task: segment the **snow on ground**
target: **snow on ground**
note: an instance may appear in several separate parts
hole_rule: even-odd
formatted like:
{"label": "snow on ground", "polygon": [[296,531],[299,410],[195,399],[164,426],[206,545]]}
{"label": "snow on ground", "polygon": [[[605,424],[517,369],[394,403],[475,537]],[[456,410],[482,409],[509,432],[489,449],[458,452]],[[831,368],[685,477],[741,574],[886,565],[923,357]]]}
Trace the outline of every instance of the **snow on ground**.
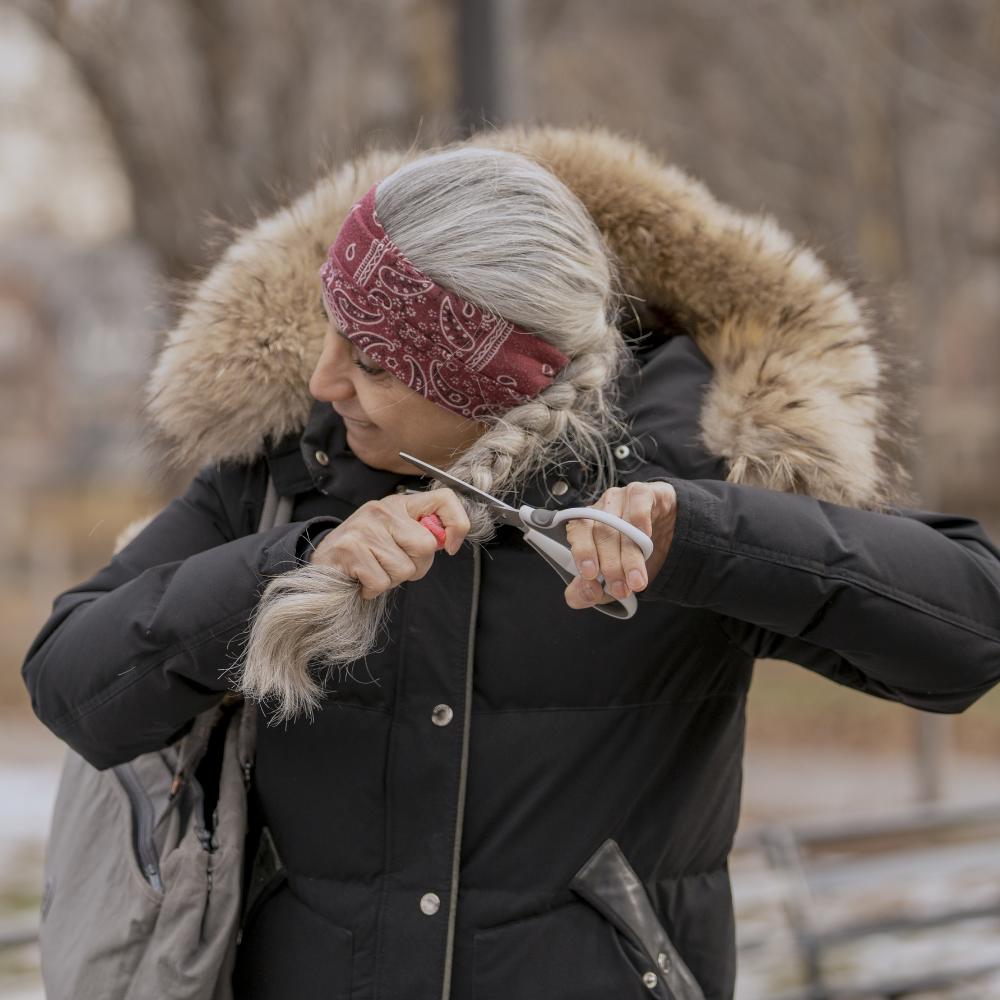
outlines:
{"label": "snow on ground", "polygon": [[[20,928],[38,923],[37,908],[42,886],[43,845],[49,826],[63,755],[63,744],[34,720],[4,719],[0,722],[0,933],[6,928]],[[45,1000],[37,974],[38,963],[37,946],[29,945],[0,951],[0,999],[5,1000]]]}

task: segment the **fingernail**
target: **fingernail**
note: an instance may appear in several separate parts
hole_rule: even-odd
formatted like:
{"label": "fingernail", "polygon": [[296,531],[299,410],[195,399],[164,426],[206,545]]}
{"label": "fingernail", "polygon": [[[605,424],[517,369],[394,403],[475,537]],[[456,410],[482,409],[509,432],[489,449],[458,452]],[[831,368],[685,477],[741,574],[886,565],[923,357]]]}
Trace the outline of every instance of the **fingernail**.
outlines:
{"label": "fingernail", "polygon": [[611,586],[611,590],[614,596],[618,598],[625,598],[628,593],[628,589],[622,581],[615,581]]}
{"label": "fingernail", "polygon": [[597,599],[597,591],[595,587],[591,585],[587,585],[582,588],[582,597],[588,601],[593,601]]}
{"label": "fingernail", "polygon": [[638,569],[634,569],[629,572],[628,577],[629,586],[634,590],[640,590],[644,585],[644,578],[642,573]]}
{"label": "fingernail", "polygon": [[584,559],[580,567],[581,573],[586,574],[596,573],[597,567],[593,560]]}

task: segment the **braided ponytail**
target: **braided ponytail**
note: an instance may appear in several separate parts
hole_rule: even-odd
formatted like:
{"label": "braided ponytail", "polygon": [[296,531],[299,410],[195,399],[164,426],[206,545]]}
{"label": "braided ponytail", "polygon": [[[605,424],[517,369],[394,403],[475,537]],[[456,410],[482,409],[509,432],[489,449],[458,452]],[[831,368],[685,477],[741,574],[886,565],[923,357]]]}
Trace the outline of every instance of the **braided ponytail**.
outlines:
{"label": "braided ponytail", "polygon": [[[380,183],[375,196],[379,218],[385,230],[411,262],[439,284],[548,341],[572,359],[551,385],[532,399],[498,416],[482,418],[488,429],[447,470],[491,495],[515,493],[531,478],[573,457],[587,471],[582,493],[593,500],[614,483],[615,468],[610,443],[630,437],[615,394],[616,383],[630,355],[616,324],[621,297],[615,264],[589,214],[576,196],[549,171],[519,154],[462,145],[412,160]],[[360,600],[358,584],[330,566],[309,564],[269,582],[254,617],[242,660],[236,667],[237,687],[249,697],[276,702],[272,723],[311,713],[322,703],[323,682],[332,671],[345,672],[372,650],[386,618],[388,604],[385,593],[370,601]],[[495,528],[485,506],[466,500],[471,524],[470,541],[480,543],[490,539]]]}
{"label": "braided ponytail", "polygon": [[[615,471],[610,442],[627,437],[628,430],[618,412],[612,392],[623,360],[616,349],[591,352],[574,358],[556,381],[532,400],[507,412],[452,464],[448,472],[497,497],[514,492],[536,474],[551,470],[567,457],[575,458],[589,474],[581,492],[594,500],[614,483]],[[494,525],[485,506],[466,501],[472,525],[468,538],[482,543],[491,537]],[[609,330],[606,343],[616,348],[617,330]]]}

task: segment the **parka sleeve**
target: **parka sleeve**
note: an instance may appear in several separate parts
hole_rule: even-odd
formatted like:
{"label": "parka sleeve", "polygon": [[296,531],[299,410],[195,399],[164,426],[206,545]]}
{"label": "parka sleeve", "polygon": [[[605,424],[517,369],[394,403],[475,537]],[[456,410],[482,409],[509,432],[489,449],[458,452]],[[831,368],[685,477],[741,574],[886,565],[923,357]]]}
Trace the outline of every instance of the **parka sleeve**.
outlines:
{"label": "parka sleeve", "polygon": [[718,481],[656,477],[675,486],[678,502],[675,536],[663,567],[639,598],[713,610],[734,643],[753,656],[790,660],[849,686],[927,711],[961,712],[1000,680],[1000,554],[975,519],[898,507],[883,513],[855,509],[796,495]]}
{"label": "parka sleeve", "polygon": [[335,526],[337,518],[320,517],[238,537],[221,491],[238,491],[246,477],[247,465],[202,468],[183,495],[171,501],[140,533],[89,580],[56,596],[51,614],[27,652],[21,671],[37,717],[97,769],[103,769],[167,745],[182,734],[194,716],[216,704],[231,686],[223,671],[235,661],[267,579],[301,565],[311,533]]}

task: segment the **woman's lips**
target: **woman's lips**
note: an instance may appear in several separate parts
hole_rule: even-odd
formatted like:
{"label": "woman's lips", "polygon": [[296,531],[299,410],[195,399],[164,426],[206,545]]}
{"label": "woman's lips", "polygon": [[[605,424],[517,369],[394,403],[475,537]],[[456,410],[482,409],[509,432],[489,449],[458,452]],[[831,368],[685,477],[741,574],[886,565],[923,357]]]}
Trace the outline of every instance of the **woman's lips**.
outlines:
{"label": "woman's lips", "polygon": [[347,417],[342,415],[342,418],[348,426],[354,427],[358,429],[364,429],[374,427],[373,423],[356,419],[356,418]]}

